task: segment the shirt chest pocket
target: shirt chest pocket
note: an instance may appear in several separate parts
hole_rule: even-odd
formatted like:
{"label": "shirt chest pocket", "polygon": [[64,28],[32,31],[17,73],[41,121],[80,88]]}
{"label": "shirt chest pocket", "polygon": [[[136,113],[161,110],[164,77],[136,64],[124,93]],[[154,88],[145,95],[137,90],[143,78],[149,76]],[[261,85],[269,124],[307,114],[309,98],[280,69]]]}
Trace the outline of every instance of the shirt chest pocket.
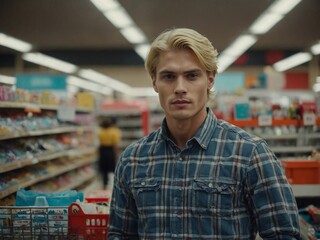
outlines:
{"label": "shirt chest pocket", "polygon": [[132,186],[132,190],[138,209],[141,208],[147,208],[153,206],[157,206],[159,201],[160,187],[160,181],[156,179],[138,179],[138,180],[134,182]]}
{"label": "shirt chest pocket", "polygon": [[195,179],[193,184],[193,188],[194,194],[193,196],[194,208],[196,212],[209,212],[210,214],[221,215],[231,215],[234,208],[234,204],[236,199],[236,185],[231,182],[223,182],[205,179]]}

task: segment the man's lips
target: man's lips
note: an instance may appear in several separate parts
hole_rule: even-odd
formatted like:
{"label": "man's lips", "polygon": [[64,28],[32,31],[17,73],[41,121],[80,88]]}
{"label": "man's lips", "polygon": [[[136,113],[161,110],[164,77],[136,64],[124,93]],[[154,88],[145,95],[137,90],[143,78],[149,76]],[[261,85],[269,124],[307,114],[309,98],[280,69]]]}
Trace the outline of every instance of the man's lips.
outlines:
{"label": "man's lips", "polygon": [[190,103],[190,101],[183,99],[176,99],[178,100],[173,100],[171,103],[174,105],[185,105]]}

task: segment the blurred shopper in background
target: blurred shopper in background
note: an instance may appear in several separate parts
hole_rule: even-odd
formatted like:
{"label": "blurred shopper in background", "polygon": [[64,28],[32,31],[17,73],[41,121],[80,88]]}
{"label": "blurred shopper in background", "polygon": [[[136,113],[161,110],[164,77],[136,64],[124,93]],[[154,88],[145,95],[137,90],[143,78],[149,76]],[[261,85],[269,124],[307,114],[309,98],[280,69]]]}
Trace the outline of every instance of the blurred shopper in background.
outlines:
{"label": "blurred shopper in background", "polygon": [[99,152],[99,156],[98,167],[103,180],[104,187],[109,188],[108,184],[113,180],[113,175],[115,168],[116,162],[119,156],[120,152],[120,143],[122,134],[119,128],[117,127],[115,118],[107,118],[101,121],[100,129],[98,135],[100,143]]}
{"label": "blurred shopper in background", "polygon": [[154,89],[158,94],[160,103],[165,112],[165,117],[159,129],[128,147],[122,154],[116,168],[110,211],[108,234],[108,240],[119,239],[211,239],[255,239],[258,232],[262,239],[300,239],[299,218],[295,198],[286,178],[280,162],[263,139],[254,136],[237,127],[217,118],[207,106],[207,103],[217,70],[217,53],[208,39],[194,30],[182,28],[167,31],[158,36],[152,44],[145,65],[151,77]]}

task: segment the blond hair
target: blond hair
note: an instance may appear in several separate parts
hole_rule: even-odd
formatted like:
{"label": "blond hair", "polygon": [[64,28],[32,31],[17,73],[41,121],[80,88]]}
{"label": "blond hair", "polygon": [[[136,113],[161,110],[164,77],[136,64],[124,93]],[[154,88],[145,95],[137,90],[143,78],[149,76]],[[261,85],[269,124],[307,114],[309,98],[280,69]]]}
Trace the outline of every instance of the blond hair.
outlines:
{"label": "blond hair", "polygon": [[213,47],[211,43],[207,38],[196,31],[191,29],[185,28],[178,28],[174,29],[168,30],[162,33],[155,39],[151,45],[150,49],[145,62],[145,67],[151,77],[155,75],[159,57],[161,53],[166,51],[180,49],[188,49],[192,51],[196,56],[200,63],[204,68],[208,72],[213,72],[215,76],[217,69],[217,50]]}

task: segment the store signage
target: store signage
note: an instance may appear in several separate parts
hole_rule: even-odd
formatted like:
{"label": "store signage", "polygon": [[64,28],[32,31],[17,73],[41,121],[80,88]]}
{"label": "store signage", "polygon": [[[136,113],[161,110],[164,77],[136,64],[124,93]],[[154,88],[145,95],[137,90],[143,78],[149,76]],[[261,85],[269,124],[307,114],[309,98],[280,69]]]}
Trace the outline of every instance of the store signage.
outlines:
{"label": "store signage", "polygon": [[16,76],[16,88],[19,89],[32,90],[30,91],[41,90],[65,90],[67,89],[67,85],[66,76],[64,75],[41,74],[19,74],[17,75]]}
{"label": "store signage", "polygon": [[314,126],[316,123],[316,117],[314,113],[304,113],[303,116],[303,120],[304,126]]}

